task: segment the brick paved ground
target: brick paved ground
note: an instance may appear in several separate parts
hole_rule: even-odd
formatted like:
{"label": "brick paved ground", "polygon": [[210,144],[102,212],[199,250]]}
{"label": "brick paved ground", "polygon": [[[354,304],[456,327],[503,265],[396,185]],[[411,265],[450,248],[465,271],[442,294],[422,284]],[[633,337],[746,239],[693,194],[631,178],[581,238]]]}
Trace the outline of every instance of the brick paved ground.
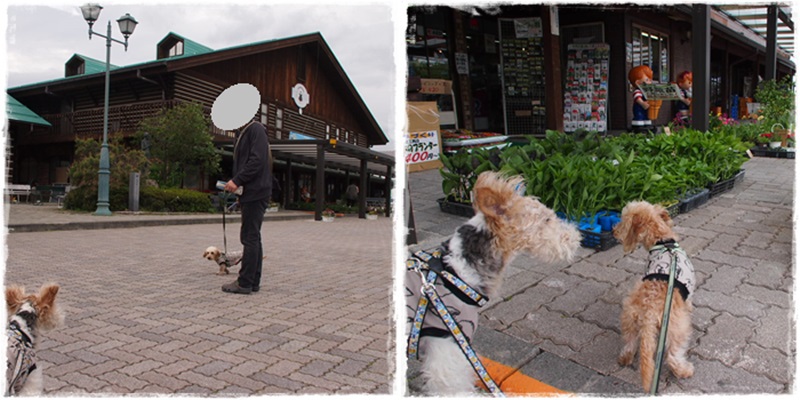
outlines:
{"label": "brick paved ground", "polygon": [[[221,224],[21,233],[7,234],[6,283],[23,283],[31,290],[50,280],[60,283],[59,299],[66,317],[66,326],[45,334],[38,353],[44,369],[46,394],[114,393],[159,394],[185,393],[211,395],[295,393],[390,393],[395,366],[391,310],[391,219],[368,221],[350,217],[327,223],[310,221],[266,221],[263,230],[267,258],[260,292],[247,296],[222,293],[220,287],[236,278],[216,276],[217,267],[200,257],[206,245],[223,245]],[[228,248],[238,248],[238,223],[228,224]]]}
{"label": "brick paved ground", "polygon": [[[675,217],[676,231],[696,267],[699,287],[694,295],[693,333],[688,357],[695,365],[695,376],[679,381],[664,369],[660,391],[664,393],[788,393],[793,391],[796,349],[793,301],[793,232],[794,160],[756,158],[745,163],[745,179],[731,191],[688,213]],[[581,393],[637,393],[640,383],[637,369],[617,366],[616,357],[621,348],[619,321],[622,300],[644,271],[646,252],[642,249],[624,256],[620,245],[604,252],[582,249],[572,264],[543,265],[526,256],[518,258],[507,271],[501,296],[493,300],[482,313],[482,319],[475,347],[491,357],[505,357],[505,362],[536,378],[560,388]],[[440,212],[434,199],[441,197],[441,179],[437,170],[409,174],[409,181],[419,244],[411,249],[432,247],[446,239],[465,219]],[[409,366],[412,393],[416,389],[415,363]],[[514,349],[510,355],[505,345]]]}

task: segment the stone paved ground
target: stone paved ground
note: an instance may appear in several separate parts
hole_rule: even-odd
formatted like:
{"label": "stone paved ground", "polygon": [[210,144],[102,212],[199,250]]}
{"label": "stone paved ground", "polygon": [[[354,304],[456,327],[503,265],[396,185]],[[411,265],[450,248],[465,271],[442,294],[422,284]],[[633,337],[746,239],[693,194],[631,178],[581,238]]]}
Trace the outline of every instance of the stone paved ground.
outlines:
{"label": "stone paved ground", "polygon": [[[689,379],[677,380],[664,368],[660,393],[791,393],[795,382],[796,352],[793,295],[794,276],[793,235],[794,160],[755,158],[745,164],[745,179],[732,190],[715,198],[705,205],[675,218],[676,231],[696,267],[699,287],[694,295],[693,332],[688,359],[695,364],[695,376]],[[507,271],[501,296],[493,300],[483,311],[476,346],[481,353],[505,357],[505,362],[547,383],[573,392],[605,394],[637,393],[640,383],[637,369],[617,366],[616,357],[621,348],[619,321],[622,300],[644,271],[646,252],[642,249],[625,256],[620,245],[604,252],[582,249],[572,264],[543,265],[526,256],[516,259]],[[436,170],[408,174],[418,242],[412,249],[433,247],[450,236],[465,219],[440,212],[434,199],[442,197],[440,176]],[[415,389],[415,365],[412,361],[409,366],[412,393]],[[513,346],[511,355],[502,346]]]}
{"label": "stone paved ground", "polygon": [[[344,217],[332,223],[305,221],[268,221],[264,223],[265,267],[260,292],[247,296],[221,293],[220,286],[235,279],[235,275],[216,276],[217,267],[200,256],[207,245],[222,246],[221,224],[21,233],[7,234],[6,283],[22,283],[30,290],[52,280],[60,284],[59,300],[66,317],[66,325],[45,334],[38,354],[45,372],[45,394],[59,396],[88,393],[183,394],[214,395],[299,393],[390,393],[395,369],[391,309],[391,219],[370,221]],[[238,248],[238,223],[228,224],[228,248]]]}

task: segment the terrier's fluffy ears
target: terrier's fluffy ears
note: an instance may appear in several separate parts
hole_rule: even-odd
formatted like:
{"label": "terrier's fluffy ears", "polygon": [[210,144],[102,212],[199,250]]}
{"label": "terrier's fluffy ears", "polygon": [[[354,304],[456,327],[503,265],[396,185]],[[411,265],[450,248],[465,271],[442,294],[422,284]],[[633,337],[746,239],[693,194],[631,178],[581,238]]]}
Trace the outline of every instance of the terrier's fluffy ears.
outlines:
{"label": "terrier's fluffy ears", "polygon": [[655,243],[658,239],[662,239],[667,236],[675,236],[671,230],[673,222],[667,210],[662,205],[654,205],[644,201],[629,202],[623,209],[621,222],[614,228],[614,236],[621,241],[625,253],[631,252],[636,249],[637,245],[641,244],[647,247]]}
{"label": "terrier's fluffy ears", "polygon": [[523,180],[520,176],[508,177],[503,176],[498,173],[489,171],[480,174],[477,179],[474,188],[474,208],[490,218],[503,216],[507,212],[509,207],[513,204],[510,200],[515,193],[516,188],[522,184]]}
{"label": "terrier's fluffy ears", "polygon": [[42,286],[39,291],[38,295],[26,295],[24,286],[14,285],[7,287],[5,292],[6,298],[7,310],[9,314],[13,314],[22,304],[27,299],[32,298],[39,319],[39,323],[43,329],[48,329],[63,322],[62,317],[56,309],[56,296],[60,288],[58,284],[50,283]]}

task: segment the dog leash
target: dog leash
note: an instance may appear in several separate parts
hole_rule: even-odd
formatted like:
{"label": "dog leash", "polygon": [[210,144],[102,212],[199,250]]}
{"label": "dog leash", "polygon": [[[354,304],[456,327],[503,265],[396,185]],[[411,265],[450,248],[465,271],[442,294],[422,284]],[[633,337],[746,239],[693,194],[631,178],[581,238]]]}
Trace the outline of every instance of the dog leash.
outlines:
{"label": "dog leash", "polygon": [[[223,190],[222,207],[223,236],[224,250],[224,261],[227,268],[231,268],[230,262],[227,257],[228,252],[227,251],[227,246],[226,223],[226,218],[227,202],[229,198],[230,193],[224,190],[224,185],[221,190]],[[219,189],[219,186],[221,181],[216,184]]]}
{"label": "dog leash", "polygon": [[416,252],[413,259],[407,260],[407,268],[416,271],[420,275],[422,284],[421,291],[426,296],[421,296],[418,305],[410,333],[407,353],[408,357],[418,357],[418,348],[422,325],[427,311],[428,305],[432,303],[437,313],[447,327],[459,346],[461,350],[481,380],[495,397],[506,397],[492,378],[470,345],[468,340],[464,335],[460,327],[452,317],[434,287],[437,277],[441,277],[462,292],[461,293],[478,306],[482,306],[487,303],[488,299],[472,288],[455,275],[444,270],[440,263],[441,257],[441,251],[437,249],[432,253],[421,251]]}
{"label": "dog leash", "polygon": [[650,391],[650,395],[656,395],[658,391],[660,373],[664,354],[664,350],[669,321],[677,264],[677,256],[675,253],[679,250],[679,246],[675,243],[668,243],[670,244],[661,245],[665,251],[669,251],[672,256],[670,267],[668,283],[668,289],[666,295],[666,299],[664,307],[664,311],[657,349],[656,358],[656,365]]}

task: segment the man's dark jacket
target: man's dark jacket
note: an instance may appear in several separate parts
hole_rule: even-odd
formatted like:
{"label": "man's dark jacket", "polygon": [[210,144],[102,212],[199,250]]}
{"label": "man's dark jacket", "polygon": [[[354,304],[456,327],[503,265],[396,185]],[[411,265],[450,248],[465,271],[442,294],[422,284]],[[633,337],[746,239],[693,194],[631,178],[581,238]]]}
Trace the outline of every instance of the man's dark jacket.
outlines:
{"label": "man's dark jacket", "polygon": [[233,165],[233,182],[238,186],[244,186],[243,192],[239,197],[239,202],[248,202],[269,199],[272,191],[272,177],[269,167],[269,144],[266,129],[260,122],[252,122],[237,133],[235,143]]}

